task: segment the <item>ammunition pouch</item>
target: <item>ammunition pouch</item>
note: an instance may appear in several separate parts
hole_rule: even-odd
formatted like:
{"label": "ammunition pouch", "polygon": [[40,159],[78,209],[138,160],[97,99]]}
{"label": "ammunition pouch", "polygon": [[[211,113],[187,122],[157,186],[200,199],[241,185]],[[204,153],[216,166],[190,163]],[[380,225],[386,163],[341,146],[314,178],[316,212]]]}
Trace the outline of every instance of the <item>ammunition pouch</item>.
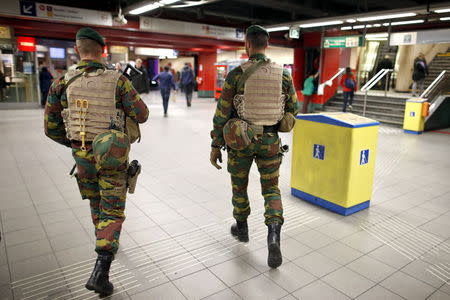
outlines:
{"label": "ammunition pouch", "polygon": [[278,130],[280,132],[290,132],[293,128],[295,124],[296,119],[292,113],[286,112],[281,120],[280,119]]}
{"label": "ammunition pouch", "polygon": [[137,141],[139,143],[141,139],[141,135],[140,131],[139,124],[131,118],[127,116],[125,119],[125,133],[127,134],[131,144]]}

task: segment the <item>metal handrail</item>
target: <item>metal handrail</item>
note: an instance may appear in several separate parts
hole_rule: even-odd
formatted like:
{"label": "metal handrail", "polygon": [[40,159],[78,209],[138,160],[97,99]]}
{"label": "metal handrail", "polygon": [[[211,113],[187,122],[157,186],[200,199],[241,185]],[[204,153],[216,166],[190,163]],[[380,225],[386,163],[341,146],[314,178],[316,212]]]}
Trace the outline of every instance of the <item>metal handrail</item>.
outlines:
{"label": "metal handrail", "polygon": [[424,98],[428,96],[428,95],[439,83],[443,78],[446,72],[446,70],[443,70],[435,79],[428,87],[420,96],[420,98]]}
{"label": "metal handrail", "polygon": [[364,102],[363,109],[363,116],[365,116],[367,103],[367,94],[370,89],[380,80],[385,76],[386,76],[385,95],[386,98],[387,94],[388,82],[389,76],[385,75],[394,70],[392,69],[381,69],[378,73],[367,82],[361,89],[361,91],[365,92]]}
{"label": "metal handrail", "polygon": [[[332,81],[335,79],[345,71],[345,68],[339,68],[339,70],[328,80],[324,82],[319,85],[320,86],[318,90],[322,90],[322,93],[325,85],[332,86]],[[319,92],[318,93],[319,95]]]}

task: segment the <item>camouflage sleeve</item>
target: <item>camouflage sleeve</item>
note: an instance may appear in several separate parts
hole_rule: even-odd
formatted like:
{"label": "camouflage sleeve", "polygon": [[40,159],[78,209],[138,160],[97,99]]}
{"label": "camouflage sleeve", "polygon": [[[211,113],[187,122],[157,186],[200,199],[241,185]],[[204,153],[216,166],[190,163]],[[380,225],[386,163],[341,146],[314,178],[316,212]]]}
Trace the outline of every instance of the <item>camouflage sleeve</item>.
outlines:
{"label": "camouflage sleeve", "polygon": [[149,111],[146,105],[137,92],[130,81],[126,77],[122,75],[118,81],[116,93],[117,101],[122,103],[123,108],[126,115],[130,117],[139,123],[143,123],[147,121],[149,115]]}
{"label": "camouflage sleeve", "polygon": [[45,109],[44,118],[44,125],[45,135],[55,141],[65,146],[70,147],[71,143],[69,139],[68,140],[66,136],[66,132],[63,120],[61,113],[64,108],[62,104],[61,99],[64,83],[59,80],[55,80],[51,86],[48,95]]}
{"label": "camouflage sleeve", "polygon": [[287,70],[283,70],[283,80],[282,82],[283,92],[286,96],[285,108],[285,112],[289,112],[293,114],[294,116],[298,114],[299,110],[299,105],[295,88],[292,81],[292,77],[291,76]]}
{"label": "camouflage sleeve", "polygon": [[212,145],[217,146],[221,146],[225,145],[225,141],[223,137],[223,128],[232,115],[233,107],[233,99],[236,93],[237,82],[242,74],[242,68],[236,66],[227,76],[224,83],[222,91],[221,96],[218,101],[215,113],[213,120],[213,130],[211,131]]}

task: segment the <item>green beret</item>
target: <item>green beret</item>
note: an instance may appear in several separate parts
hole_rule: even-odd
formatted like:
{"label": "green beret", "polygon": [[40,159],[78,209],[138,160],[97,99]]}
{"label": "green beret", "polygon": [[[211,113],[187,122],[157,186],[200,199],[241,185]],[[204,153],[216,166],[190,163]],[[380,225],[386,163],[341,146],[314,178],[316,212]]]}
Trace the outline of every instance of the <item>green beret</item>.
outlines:
{"label": "green beret", "polygon": [[246,34],[250,34],[263,33],[267,35],[267,37],[269,37],[269,33],[268,32],[264,27],[257,25],[252,25],[246,29]]}
{"label": "green beret", "polygon": [[105,43],[103,38],[98,32],[93,29],[88,27],[84,27],[79,30],[76,35],[76,40],[85,39],[89,39],[93,40],[97,42],[103,47],[105,46]]}

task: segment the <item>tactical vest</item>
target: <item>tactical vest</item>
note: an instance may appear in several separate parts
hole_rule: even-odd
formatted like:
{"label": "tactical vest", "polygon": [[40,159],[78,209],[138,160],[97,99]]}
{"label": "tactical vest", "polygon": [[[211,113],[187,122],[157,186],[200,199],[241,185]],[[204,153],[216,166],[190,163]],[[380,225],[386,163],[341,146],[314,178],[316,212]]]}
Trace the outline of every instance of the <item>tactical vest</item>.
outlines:
{"label": "tactical vest", "polygon": [[66,91],[68,104],[68,108],[64,109],[62,113],[67,133],[67,138],[71,140],[82,141],[84,136],[85,142],[92,142],[95,136],[108,130],[113,124],[116,129],[123,131],[124,127],[124,112],[116,108],[116,102],[115,98],[117,83],[121,73],[111,70],[98,69],[97,71],[88,73],[83,73],[79,70],[73,70],[68,72],[65,77],[67,83],[76,76],[80,76],[69,84]]}
{"label": "tactical vest", "polygon": [[[269,60],[265,62],[246,80],[244,88],[244,94],[239,94],[235,95],[233,103],[239,117],[252,125],[256,125],[271,126],[276,124],[283,118],[285,103],[285,95],[282,94],[282,81],[283,67]],[[244,72],[252,65],[257,62],[253,61],[249,61],[241,65]]]}

